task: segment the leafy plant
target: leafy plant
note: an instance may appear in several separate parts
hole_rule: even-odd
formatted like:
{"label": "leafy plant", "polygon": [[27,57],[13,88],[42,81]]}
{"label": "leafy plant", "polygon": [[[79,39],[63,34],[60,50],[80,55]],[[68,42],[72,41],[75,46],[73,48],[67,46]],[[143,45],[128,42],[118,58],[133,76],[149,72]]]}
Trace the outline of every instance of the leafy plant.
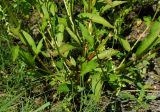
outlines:
{"label": "leafy plant", "polygon": [[[85,102],[90,102],[99,103],[104,92],[113,92],[112,96],[116,98],[120,96],[124,99],[136,100],[139,104],[143,104],[144,99],[151,99],[145,96],[145,86],[142,81],[144,73],[142,71],[144,67],[136,68],[145,61],[147,57],[159,50],[159,41],[155,42],[159,40],[160,26],[159,17],[155,18],[160,8],[158,7],[152,20],[150,19],[144,18],[148,26],[144,30],[138,37],[137,41],[131,41],[123,34],[129,29],[129,25],[126,21],[127,16],[133,9],[133,4],[138,2],[136,1],[123,1],[101,0],[86,0],[78,1],[81,7],[80,11],[76,9],[76,0],[64,0],[59,2],[47,0],[48,1],[39,0],[35,0],[33,5],[33,1],[27,0],[18,1],[16,0],[11,2],[12,3],[11,8],[6,7],[10,5],[8,1],[3,1],[2,7],[7,8],[6,12],[0,8],[0,12],[2,19],[6,18],[5,13],[12,18],[8,18],[8,26],[7,26],[9,34],[17,41],[12,49],[13,62],[20,57],[28,66],[28,70],[35,74],[35,76],[45,76],[50,85],[56,89],[55,95],[60,97],[60,99],[68,95],[74,96],[68,99],[70,102],[78,103],[74,107],[80,111],[87,105]],[[121,91],[130,85],[132,85],[136,88],[141,89],[137,97],[129,93],[122,93]],[[35,20],[32,18],[32,14],[28,13],[31,9],[38,16]],[[37,111],[41,110],[50,105],[48,102],[36,110]],[[150,31],[143,41],[141,40],[143,36],[150,28]],[[30,25],[25,25],[25,20],[29,21]],[[65,8],[60,8],[56,5],[63,6]],[[10,9],[14,8],[13,14]],[[35,30],[37,35],[33,35]],[[17,17],[21,14],[22,18]],[[29,28],[31,24],[33,28]],[[67,106],[65,110],[69,110]],[[20,9],[24,6],[22,11]],[[39,18],[39,21],[35,21]]]}

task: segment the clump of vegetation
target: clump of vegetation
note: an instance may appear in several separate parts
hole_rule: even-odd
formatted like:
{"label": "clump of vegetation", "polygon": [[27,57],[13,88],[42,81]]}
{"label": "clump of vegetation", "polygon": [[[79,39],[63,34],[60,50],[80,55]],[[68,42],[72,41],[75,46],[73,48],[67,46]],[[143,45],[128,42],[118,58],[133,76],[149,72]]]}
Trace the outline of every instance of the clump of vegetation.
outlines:
{"label": "clump of vegetation", "polygon": [[[46,0],[16,0],[12,1],[6,0],[2,0],[0,3],[0,8],[1,32],[2,41],[0,40],[2,56],[1,57],[1,61],[2,65],[0,73],[2,73],[3,77],[2,83],[7,86],[2,89],[3,93],[11,92],[10,94],[16,96],[14,97],[5,96],[12,100],[6,104],[2,103],[1,111],[6,111],[13,107],[15,111],[46,111],[61,112],[65,111],[70,112],[74,111],[87,112],[98,112],[109,111],[107,112],[117,111],[148,110],[150,102],[157,98],[156,94],[160,88],[155,85],[159,83],[158,77],[159,72],[160,28],[160,17],[159,15],[160,5],[157,1],[133,0],[123,1],[101,0]],[[8,53],[11,57],[7,57],[5,53]],[[6,41],[2,40],[6,35]],[[8,64],[13,64],[17,66],[11,66]],[[5,62],[7,58],[10,62]],[[11,69],[4,71],[8,67]],[[3,48],[7,45],[7,49]],[[146,13],[148,9],[150,12]],[[9,91],[6,92],[7,87]],[[20,88],[19,91],[15,89]]]}

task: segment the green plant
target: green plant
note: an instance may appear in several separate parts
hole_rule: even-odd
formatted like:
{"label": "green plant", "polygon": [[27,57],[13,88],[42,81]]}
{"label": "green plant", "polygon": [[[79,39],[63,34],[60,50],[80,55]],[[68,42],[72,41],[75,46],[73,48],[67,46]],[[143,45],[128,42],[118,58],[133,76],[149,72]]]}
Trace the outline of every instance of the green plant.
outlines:
{"label": "green plant", "polygon": [[[75,0],[64,0],[58,3],[49,0],[44,2],[43,0],[36,0],[34,5],[31,1],[17,1],[15,0],[11,6],[16,10],[12,13],[11,8],[8,8],[6,12],[10,17],[15,19],[8,18],[9,23],[8,28],[9,34],[19,40],[12,49],[13,62],[19,57],[28,65],[28,73],[38,77],[45,76],[47,81],[49,79],[50,85],[55,87],[57,92],[54,94],[58,97],[63,98],[63,95],[72,95],[73,97],[68,99],[76,105],[78,110],[82,111],[87,102],[92,102],[96,103],[100,102],[101,96],[105,90],[104,88],[108,89],[105,91],[114,91],[112,95],[115,97],[119,96],[122,90],[131,84],[140,89],[140,95],[139,93],[138,98],[131,98],[141,104],[146,99],[144,91],[145,89],[143,83],[141,83],[144,74],[142,71],[145,67],[138,69],[137,66],[145,61],[147,57],[156,52],[160,49],[158,46],[159,45],[160,21],[156,16],[159,10],[159,5],[153,19],[149,19],[149,17],[143,18],[147,25],[144,31],[135,42],[130,42],[127,38],[123,37],[125,20],[127,15],[133,10],[132,2],[136,4],[136,1],[124,1],[86,0],[78,1],[80,4],[82,9],[79,11],[75,10]],[[18,11],[21,16],[29,21],[33,16],[27,13],[31,9],[31,5],[38,17],[34,20],[40,19],[35,24],[38,37],[35,35],[33,29],[25,26],[22,18],[18,18]],[[149,33],[142,42],[141,40],[142,36],[149,30],[147,29],[151,29]],[[9,5],[5,0],[3,5],[5,8]],[[24,5],[23,10],[18,10],[23,3]],[[57,7],[57,5],[64,5],[63,9]],[[72,109],[66,107],[66,110],[72,111]],[[128,97],[133,97],[133,96],[127,93]],[[116,7],[122,5],[122,9]],[[116,8],[121,11],[116,12]],[[138,86],[139,82],[141,84],[140,88]],[[79,107],[76,103],[81,105]],[[155,54],[156,57],[159,54]],[[60,10],[62,14],[59,13]]]}

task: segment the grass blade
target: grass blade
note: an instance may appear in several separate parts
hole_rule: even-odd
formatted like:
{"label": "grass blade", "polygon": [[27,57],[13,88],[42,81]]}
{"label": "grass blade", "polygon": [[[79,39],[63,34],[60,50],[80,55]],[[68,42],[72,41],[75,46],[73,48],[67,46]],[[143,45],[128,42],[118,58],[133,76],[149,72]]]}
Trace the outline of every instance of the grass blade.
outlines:
{"label": "grass blade", "polygon": [[1,105],[0,108],[0,112],[6,112],[7,108],[13,104],[13,102],[16,102],[14,101],[21,97],[23,93],[22,93],[18,95],[9,101],[6,101],[8,102],[3,104],[5,105]]}
{"label": "grass blade", "polygon": [[159,21],[155,21],[152,26],[151,29],[150,34],[143,40],[145,41],[142,41],[140,45],[137,49],[136,54],[136,56],[140,56],[141,55],[149,49],[152,45],[159,37],[158,36],[160,33],[160,22]]}
{"label": "grass blade", "polygon": [[72,39],[73,38],[79,45],[80,43],[80,42],[77,36],[75,36],[77,35],[73,33],[70,28],[66,27],[67,32],[68,32]]}
{"label": "grass blade", "polygon": [[42,112],[42,110],[43,110],[50,105],[50,102],[48,102],[46,103],[37,109],[38,110],[32,111],[35,112]]}

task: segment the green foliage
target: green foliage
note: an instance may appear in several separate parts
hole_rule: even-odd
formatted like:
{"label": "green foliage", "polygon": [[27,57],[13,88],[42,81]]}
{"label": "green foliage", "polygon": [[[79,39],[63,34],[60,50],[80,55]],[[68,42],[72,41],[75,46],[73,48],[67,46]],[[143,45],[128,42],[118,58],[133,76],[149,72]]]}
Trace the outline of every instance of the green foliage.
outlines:
{"label": "green foliage", "polygon": [[[150,63],[147,57],[155,53],[152,58],[158,57],[160,30],[160,23],[157,17],[157,10],[152,20],[149,16],[143,17],[147,27],[141,30],[144,30],[140,35],[135,34],[136,41],[132,41],[127,34],[132,32],[132,27],[136,27],[138,31],[139,24],[134,25],[135,21],[139,15],[133,17],[129,17],[131,11],[135,12],[134,5],[138,3],[137,1],[123,1],[101,0],[87,0],[77,1],[73,0],[53,1],[49,0],[45,1],[41,0],[34,0],[35,3],[29,0],[24,0],[20,1],[16,0],[10,2],[3,0],[0,10],[0,19],[6,31],[8,36],[14,37],[10,42],[14,42],[12,49],[12,60],[15,62],[20,59],[27,64],[26,70],[29,74],[33,74],[37,77],[44,76],[46,85],[49,85],[56,90],[52,95],[60,98],[58,100],[66,98],[67,103],[61,103],[65,111],[74,111],[73,107],[79,110],[77,111],[82,111],[85,106],[89,105],[85,102],[91,102],[98,105],[101,101],[101,96],[118,98],[119,96],[123,100],[129,100],[136,101],[141,106],[149,100],[155,99],[155,97],[147,95],[146,89],[149,89],[148,85],[144,83],[143,79]],[[131,90],[130,86],[133,86],[137,94],[135,95],[128,92],[123,92],[126,88]],[[52,105],[48,102],[39,108],[34,112],[44,110],[47,106],[48,108]],[[34,13],[36,13],[38,20],[33,17]],[[76,103],[73,105],[69,109],[70,103]],[[149,34],[142,39],[145,33],[149,33]],[[135,106],[137,110],[141,107]],[[11,8],[8,8],[9,4]],[[111,100],[110,104],[112,105]],[[146,31],[150,30],[150,32]]]}

